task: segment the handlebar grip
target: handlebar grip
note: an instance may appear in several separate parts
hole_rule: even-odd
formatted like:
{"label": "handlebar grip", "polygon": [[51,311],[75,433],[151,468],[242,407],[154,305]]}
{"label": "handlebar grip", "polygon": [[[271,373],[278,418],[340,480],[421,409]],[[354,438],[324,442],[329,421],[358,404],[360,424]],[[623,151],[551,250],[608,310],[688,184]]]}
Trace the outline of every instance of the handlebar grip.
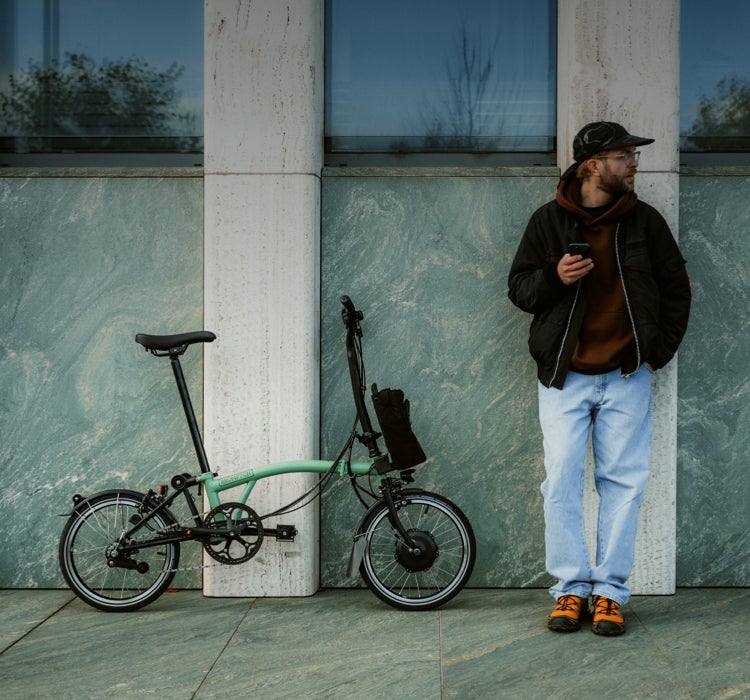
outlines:
{"label": "handlebar grip", "polygon": [[343,305],[342,316],[344,323],[347,327],[356,327],[359,321],[363,319],[364,317],[363,313],[359,310],[357,310],[349,296],[343,294],[340,298],[341,304]]}

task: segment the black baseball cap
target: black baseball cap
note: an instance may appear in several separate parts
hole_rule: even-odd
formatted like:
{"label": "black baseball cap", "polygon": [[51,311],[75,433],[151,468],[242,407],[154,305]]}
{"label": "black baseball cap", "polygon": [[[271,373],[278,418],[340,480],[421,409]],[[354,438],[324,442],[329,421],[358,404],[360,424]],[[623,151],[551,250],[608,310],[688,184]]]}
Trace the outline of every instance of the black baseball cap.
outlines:
{"label": "black baseball cap", "polygon": [[573,154],[576,162],[580,163],[603,151],[626,147],[645,145],[653,143],[654,139],[630,135],[623,126],[613,122],[600,121],[590,123],[583,127],[574,138],[573,145]]}
{"label": "black baseball cap", "polygon": [[575,170],[581,163],[603,151],[626,147],[645,145],[653,143],[654,139],[632,135],[622,126],[614,122],[598,121],[587,124],[577,133],[573,141],[573,154],[575,162],[562,176],[565,177]]}

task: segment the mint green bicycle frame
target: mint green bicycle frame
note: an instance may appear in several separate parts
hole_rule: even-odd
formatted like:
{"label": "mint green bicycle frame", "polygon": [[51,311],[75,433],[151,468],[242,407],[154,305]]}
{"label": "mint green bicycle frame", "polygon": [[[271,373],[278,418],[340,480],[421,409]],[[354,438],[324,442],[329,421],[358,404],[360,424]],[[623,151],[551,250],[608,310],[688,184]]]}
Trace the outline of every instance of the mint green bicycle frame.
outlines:
{"label": "mint green bicycle frame", "polygon": [[[298,460],[274,463],[244,470],[233,474],[217,477],[212,472],[204,473],[196,477],[196,481],[203,484],[207,499],[212,509],[222,504],[219,493],[233,487],[245,485],[238,502],[245,504],[258,481],[269,477],[294,473],[328,473],[333,467],[336,462],[319,460]],[[354,461],[352,462],[340,462],[336,468],[336,472],[339,476],[358,475],[366,475],[371,472],[379,477],[375,471],[373,461]]]}
{"label": "mint green bicycle frame", "polygon": [[[346,341],[347,359],[358,422],[362,430],[361,441],[369,450],[369,461],[341,461],[303,460],[279,462],[246,469],[236,473],[218,476],[211,471],[201,435],[179,358],[190,344],[212,342],[217,337],[212,332],[204,331],[164,337],[139,334],[135,339],[156,357],[169,357],[201,472],[191,483],[202,483],[211,509],[221,505],[220,492],[244,484],[240,502],[245,505],[258,480],[278,475],[293,473],[326,473],[335,467],[339,475],[363,475],[372,474],[380,482],[390,467],[386,466],[387,455],[383,455],[377,443],[380,434],[374,431],[363,397],[361,351],[356,340],[361,334],[359,323],[362,317],[361,312],[357,311],[349,299],[345,296],[343,317],[347,330]],[[354,439],[351,435],[347,446]]]}

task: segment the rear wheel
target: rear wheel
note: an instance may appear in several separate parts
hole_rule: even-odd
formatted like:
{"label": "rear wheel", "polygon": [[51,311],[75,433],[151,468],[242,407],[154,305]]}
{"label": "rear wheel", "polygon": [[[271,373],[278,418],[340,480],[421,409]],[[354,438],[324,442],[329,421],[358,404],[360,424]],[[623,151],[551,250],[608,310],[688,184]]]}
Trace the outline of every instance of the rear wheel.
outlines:
{"label": "rear wheel", "polygon": [[[111,491],[94,496],[79,504],[67,522],[61,536],[59,548],[59,560],[63,576],[74,593],[88,604],[106,611],[131,611],[146,605],[158,598],[167,588],[172,580],[179,562],[179,544],[175,543],[144,547],[126,555],[116,555],[114,547],[122,533],[142,519],[143,494],[131,491]],[[146,540],[177,523],[171,513],[165,509],[153,517],[126,542],[131,545]]]}
{"label": "rear wheel", "polygon": [[475,538],[469,521],[459,508],[449,500],[436,494],[415,491],[404,493],[396,502],[399,519],[417,547],[409,548],[389,521],[387,505],[383,501],[370,514],[356,533],[366,541],[360,572],[366,584],[378,598],[399,609],[424,610],[435,608],[451,600],[466,584],[472,572],[476,555]]}

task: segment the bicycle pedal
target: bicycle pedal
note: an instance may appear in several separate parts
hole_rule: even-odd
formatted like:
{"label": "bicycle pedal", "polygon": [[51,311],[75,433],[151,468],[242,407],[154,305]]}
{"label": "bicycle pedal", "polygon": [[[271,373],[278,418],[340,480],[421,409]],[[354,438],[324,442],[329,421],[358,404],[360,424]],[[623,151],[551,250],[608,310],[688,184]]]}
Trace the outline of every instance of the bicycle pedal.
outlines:
{"label": "bicycle pedal", "polygon": [[283,541],[294,542],[295,537],[298,533],[294,525],[285,525],[279,524],[276,528],[276,541]]}

